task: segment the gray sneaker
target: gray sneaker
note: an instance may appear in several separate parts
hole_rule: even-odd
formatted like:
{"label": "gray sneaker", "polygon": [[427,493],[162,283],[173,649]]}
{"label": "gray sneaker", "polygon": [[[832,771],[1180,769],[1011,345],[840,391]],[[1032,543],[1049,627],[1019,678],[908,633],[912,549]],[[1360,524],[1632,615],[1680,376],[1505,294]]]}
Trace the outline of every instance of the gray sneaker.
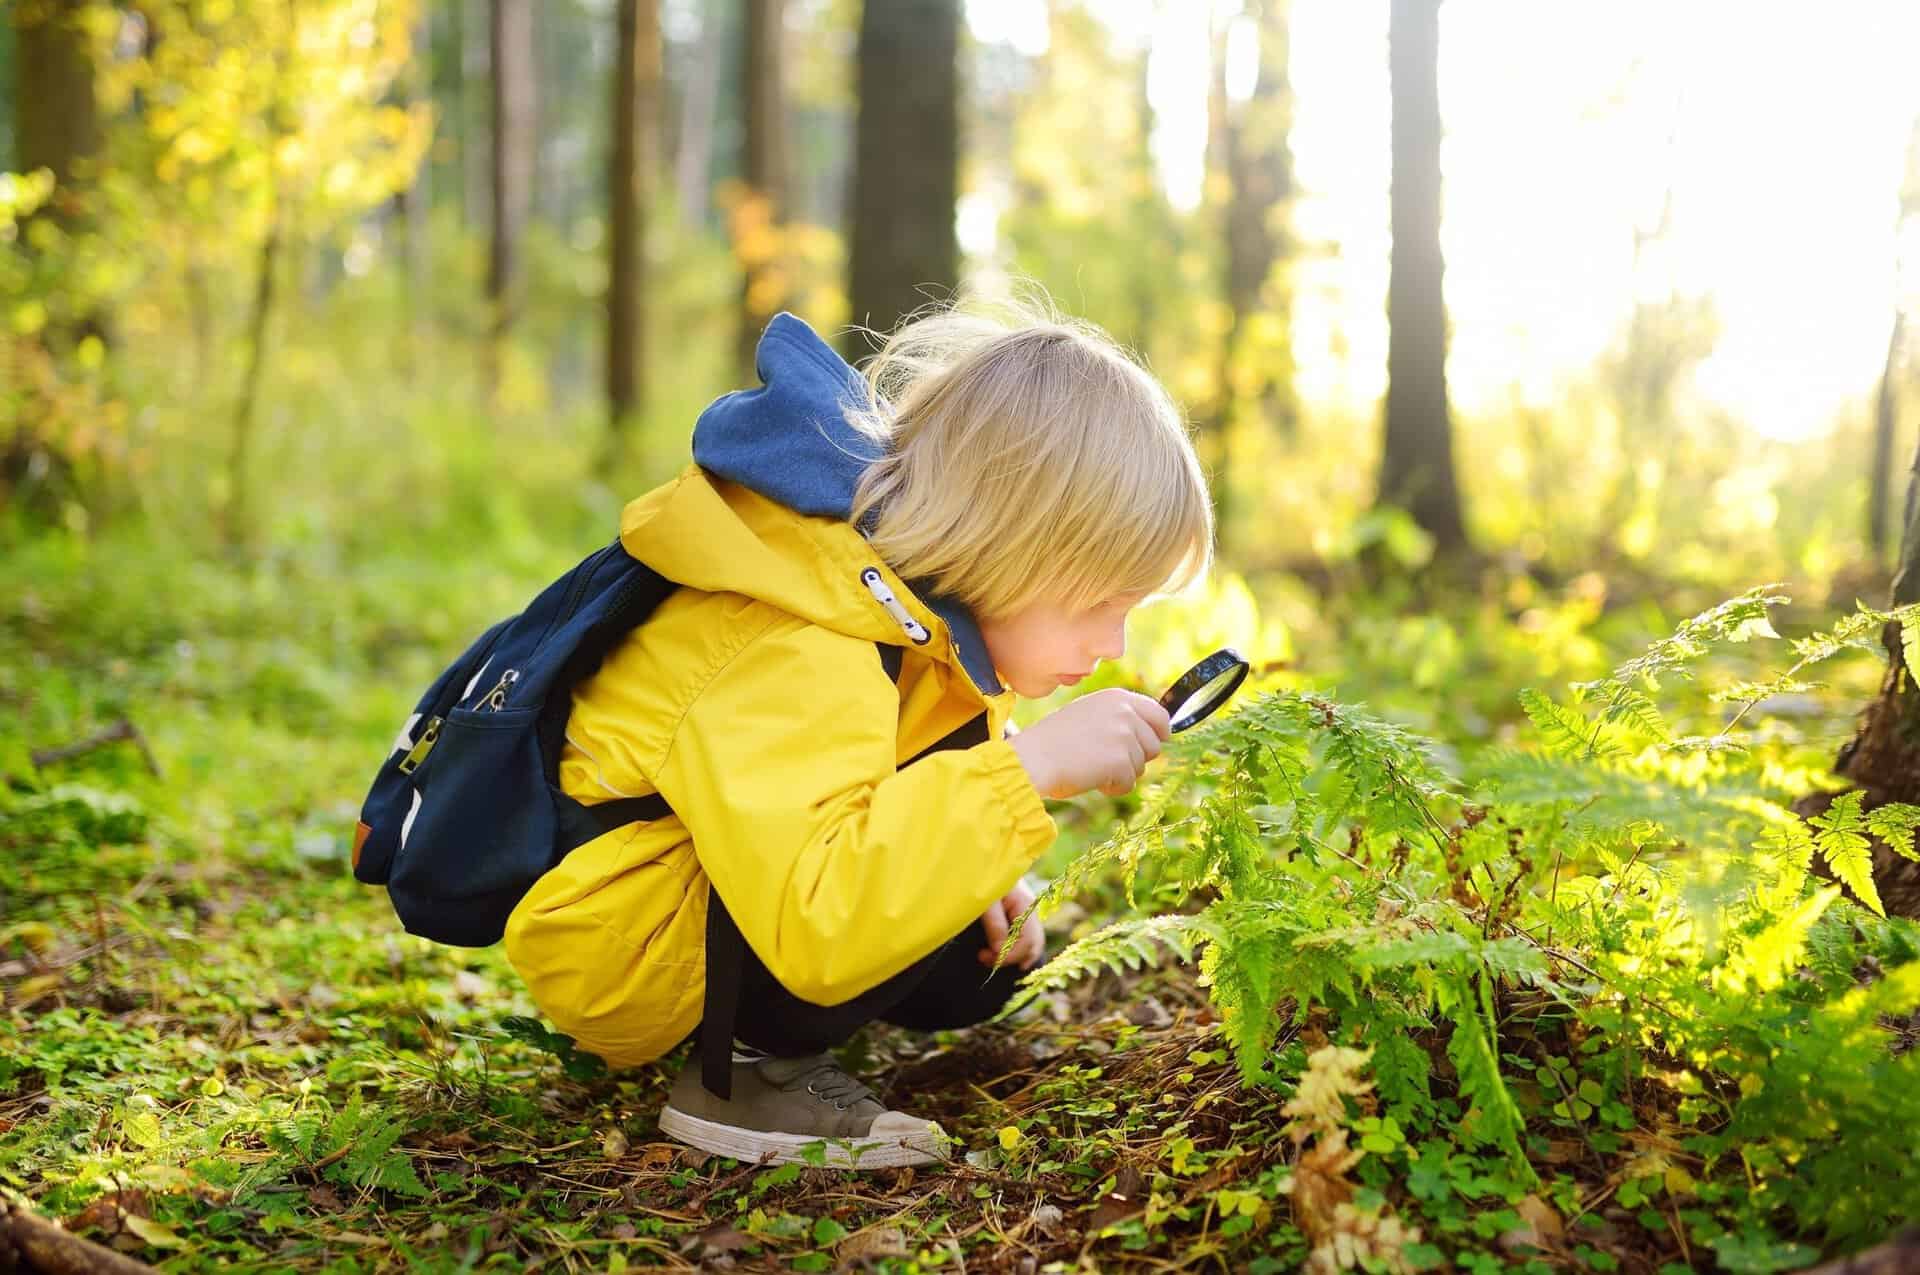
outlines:
{"label": "gray sneaker", "polygon": [[826,1166],[869,1169],[926,1164],[940,1160],[945,1136],[936,1123],[885,1109],[868,1088],[842,1070],[828,1053],[800,1058],[743,1058],[736,1055],[732,1065],[732,1098],[723,1101],[704,1088],[697,1054],[678,1076],[659,1121],[662,1132],[693,1147],[746,1162],[806,1162],[800,1148],[824,1143]]}

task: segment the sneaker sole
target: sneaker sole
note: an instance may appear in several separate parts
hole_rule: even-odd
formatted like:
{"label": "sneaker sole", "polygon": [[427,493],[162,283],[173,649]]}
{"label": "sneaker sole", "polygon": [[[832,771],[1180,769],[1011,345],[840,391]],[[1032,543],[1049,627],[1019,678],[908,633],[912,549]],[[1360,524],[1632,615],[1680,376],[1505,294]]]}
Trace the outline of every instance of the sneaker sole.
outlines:
{"label": "sneaker sole", "polygon": [[921,1138],[831,1140],[787,1133],[754,1131],[702,1119],[680,1111],[670,1105],[663,1108],[658,1127],[670,1137],[699,1149],[748,1163],[810,1163],[802,1148],[822,1147],[825,1166],[861,1170],[916,1166],[943,1161],[932,1135]]}

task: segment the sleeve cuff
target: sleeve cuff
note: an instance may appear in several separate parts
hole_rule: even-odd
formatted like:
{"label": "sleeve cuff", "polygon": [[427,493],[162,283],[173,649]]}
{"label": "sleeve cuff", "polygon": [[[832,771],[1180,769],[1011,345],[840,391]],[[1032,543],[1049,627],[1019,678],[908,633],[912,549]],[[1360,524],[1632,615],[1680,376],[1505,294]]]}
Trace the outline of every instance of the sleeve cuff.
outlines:
{"label": "sleeve cuff", "polygon": [[985,760],[985,773],[1001,797],[1008,813],[1015,841],[1030,852],[1025,862],[1029,863],[1052,844],[1057,832],[1056,826],[1014,749],[1006,741],[994,741],[978,747]]}

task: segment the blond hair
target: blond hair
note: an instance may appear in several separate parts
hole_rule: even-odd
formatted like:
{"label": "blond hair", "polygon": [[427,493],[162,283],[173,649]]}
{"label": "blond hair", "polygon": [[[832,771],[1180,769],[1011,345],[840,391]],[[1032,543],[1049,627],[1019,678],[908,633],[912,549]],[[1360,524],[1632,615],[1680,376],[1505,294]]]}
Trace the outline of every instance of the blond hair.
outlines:
{"label": "blond hair", "polygon": [[1031,299],[984,310],[976,304],[924,313],[898,328],[863,369],[868,399],[847,409],[848,421],[879,445],[880,457],[866,469],[856,489],[853,516],[877,551],[901,576],[959,600],[981,617],[1002,618],[1040,600],[1077,607],[1183,586],[1204,574],[1211,559],[1212,513],[1207,487],[1179,410],[1159,383],[1097,327],[1061,316]]}

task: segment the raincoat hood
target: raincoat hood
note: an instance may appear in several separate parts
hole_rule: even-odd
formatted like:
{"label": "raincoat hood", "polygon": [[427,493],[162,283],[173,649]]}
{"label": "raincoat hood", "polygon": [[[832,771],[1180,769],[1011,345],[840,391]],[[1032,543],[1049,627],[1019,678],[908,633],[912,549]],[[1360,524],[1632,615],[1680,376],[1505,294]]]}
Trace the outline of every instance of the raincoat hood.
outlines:
{"label": "raincoat hood", "polygon": [[901,623],[862,580],[862,572],[877,568],[896,598],[931,636],[920,646],[929,656],[959,666],[983,697],[1003,692],[977,621],[963,604],[916,589],[895,575],[850,521],[859,476],[879,454],[879,445],[847,422],[845,407],[865,400],[864,379],[802,320],[783,312],[772,320],[756,348],[756,367],[762,386],[723,395],[700,414],[692,438],[693,466],[669,484],[631,502],[623,513],[621,538],[628,551],[677,583],[711,592],[733,592],[764,601],[810,622],[869,641],[909,645]]}

